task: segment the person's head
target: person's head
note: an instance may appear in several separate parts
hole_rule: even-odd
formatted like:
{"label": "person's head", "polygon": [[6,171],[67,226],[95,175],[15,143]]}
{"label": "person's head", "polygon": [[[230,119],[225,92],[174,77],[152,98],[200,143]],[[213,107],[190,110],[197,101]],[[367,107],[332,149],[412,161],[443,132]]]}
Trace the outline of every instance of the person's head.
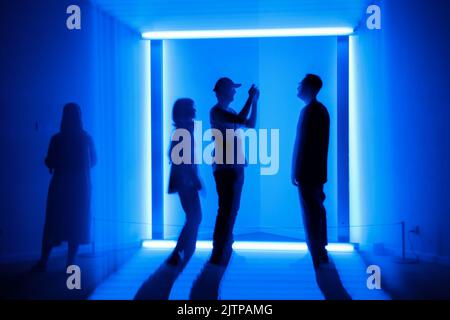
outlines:
{"label": "person's head", "polygon": [[81,116],[81,109],[79,105],[75,103],[71,102],[66,104],[63,109],[63,113],[60,128],[60,132],[75,132],[82,131],[83,129],[82,121]]}
{"label": "person's head", "polygon": [[196,115],[196,112],[193,99],[188,98],[182,98],[177,100],[174,104],[172,112],[172,118],[175,127],[184,127],[188,124],[192,122]]}
{"label": "person's head", "polygon": [[307,74],[303,80],[300,83],[298,87],[298,92],[297,96],[302,100],[307,103],[308,103],[316,98],[321,89],[323,85],[323,83],[320,77],[316,75],[312,74]]}
{"label": "person's head", "polygon": [[216,94],[217,99],[220,103],[227,104],[231,103],[234,99],[234,95],[236,94],[236,90],[234,89],[241,87],[241,84],[237,84],[233,82],[230,78],[224,77],[222,78],[221,78],[217,81],[213,90]]}

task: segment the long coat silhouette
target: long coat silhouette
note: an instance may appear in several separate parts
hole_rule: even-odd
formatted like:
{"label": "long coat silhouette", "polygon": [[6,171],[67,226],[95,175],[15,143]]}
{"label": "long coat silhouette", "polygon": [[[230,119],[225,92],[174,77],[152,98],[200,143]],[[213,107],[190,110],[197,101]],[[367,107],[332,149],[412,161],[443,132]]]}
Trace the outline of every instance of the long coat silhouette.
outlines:
{"label": "long coat silhouette", "polygon": [[82,128],[80,110],[76,104],[64,111],[60,132],[54,135],[51,139],[45,163],[53,175],[49,186],[46,210],[46,217],[44,231],[44,238],[47,243],[54,246],[64,241],[75,244],[85,244],[90,242],[91,214],[90,210],[91,194],[91,186],[90,169],[96,164],[96,155],[92,138]]}

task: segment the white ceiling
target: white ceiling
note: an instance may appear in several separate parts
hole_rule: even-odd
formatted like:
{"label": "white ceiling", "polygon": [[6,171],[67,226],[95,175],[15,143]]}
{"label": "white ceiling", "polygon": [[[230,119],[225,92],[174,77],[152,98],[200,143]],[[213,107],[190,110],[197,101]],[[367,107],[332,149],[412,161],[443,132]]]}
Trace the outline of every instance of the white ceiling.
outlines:
{"label": "white ceiling", "polygon": [[313,27],[356,27],[364,15],[368,0],[92,0],[90,1],[123,23],[140,32],[149,31],[188,30],[221,29],[286,28]]}

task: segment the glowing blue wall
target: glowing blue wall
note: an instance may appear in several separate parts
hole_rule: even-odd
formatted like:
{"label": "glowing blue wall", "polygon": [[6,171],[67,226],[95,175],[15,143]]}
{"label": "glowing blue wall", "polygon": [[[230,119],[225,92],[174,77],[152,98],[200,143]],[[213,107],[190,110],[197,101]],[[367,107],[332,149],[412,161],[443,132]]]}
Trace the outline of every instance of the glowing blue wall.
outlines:
{"label": "glowing blue wall", "polygon": [[116,20],[96,10],[94,18],[94,39],[93,48],[95,65],[94,74],[95,98],[93,135],[96,140],[99,163],[94,176],[94,194],[93,209],[96,214],[95,221],[96,241],[101,245],[114,246],[135,243],[144,238],[149,238],[151,234],[151,207],[150,134],[150,99],[149,58],[150,51],[149,42],[141,39],[138,33],[124,26]]}
{"label": "glowing blue wall", "polygon": [[[259,73],[258,61],[256,57],[258,53],[258,41],[242,39],[240,40],[184,40],[164,41],[164,129],[164,150],[167,161],[165,161],[164,190],[167,191],[168,171],[168,162],[167,153],[169,145],[171,128],[171,112],[174,101],[181,97],[191,97],[196,102],[197,119],[203,121],[203,130],[210,128],[209,119],[209,110],[217,101],[212,90],[216,81],[219,77],[227,75],[236,81],[243,84],[243,88],[239,89],[231,106],[242,108],[248,95],[247,91],[253,81],[257,81]],[[249,182],[260,179],[255,170],[246,170],[246,179],[241,206],[240,214],[236,224],[236,231],[259,224],[259,182]],[[217,211],[217,195],[211,166],[203,165],[200,168],[200,174],[205,186],[205,196],[201,198],[203,214],[203,219],[200,231],[200,237],[211,238]],[[184,224],[184,213],[181,208],[177,195],[169,195],[165,194],[165,234],[167,238],[178,234],[179,225]],[[249,187],[252,188],[253,197],[247,197]]]}
{"label": "glowing blue wall", "polygon": [[93,65],[92,52],[89,48],[93,41],[93,34],[88,31],[92,25],[92,11],[86,11],[83,15],[84,30],[77,32],[69,32],[65,26],[66,11],[69,1],[48,1],[45,6],[37,2],[23,1],[2,2],[0,28],[2,43],[0,53],[1,68],[0,105],[1,120],[0,133],[2,155],[0,165],[1,174],[0,185],[0,214],[1,224],[0,255],[5,259],[13,259],[21,256],[39,252],[44,221],[47,190],[50,176],[43,162],[51,135],[58,131],[64,102],[76,101],[81,105],[85,128],[91,132],[93,127],[93,115],[90,110],[93,103],[92,70]]}
{"label": "glowing blue wall", "polygon": [[[209,110],[217,102],[212,90],[215,82],[220,76],[229,76],[235,81],[243,84],[242,88],[238,89],[232,107],[240,111],[248,95],[247,90],[253,82],[261,88],[257,128],[280,129],[280,166],[278,174],[274,176],[261,176],[259,166],[251,166],[247,168],[240,212],[237,219],[235,233],[240,234],[262,231],[287,236],[303,238],[302,225],[298,195],[296,190],[290,182],[291,157],[298,117],[303,104],[296,96],[298,83],[307,72],[319,73],[323,78],[325,85],[319,98],[328,106],[331,117],[331,133],[329,163],[329,182],[326,187],[327,198],[326,205],[328,212],[330,225],[335,226],[337,218],[337,172],[336,147],[337,141],[336,129],[337,77],[337,37],[320,37],[314,38],[196,40],[176,40],[164,41],[164,127],[165,175],[164,179],[165,203],[165,235],[170,238],[176,236],[184,220],[184,215],[176,195],[167,195],[167,185],[169,170],[167,154],[171,129],[171,111],[174,101],[181,97],[191,97],[197,104],[197,119],[203,121],[203,131],[209,128]],[[200,231],[203,238],[211,238],[217,210],[217,197],[211,167],[203,164],[200,168],[200,175],[204,182],[206,195],[201,199],[203,208],[203,220]],[[330,233],[330,239],[335,240],[335,229]]]}
{"label": "glowing blue wall", "polygon": [[[315,73],[321,76],[324,86],[318,98],[327,106],[330,114],[330,140],[328,164],[328,183],[324,186],[327,197],[325,204],[327,210],[328,222],[330,226],[336,226],[337,222],[337,41],[336,37],[305,37],[288,39],[270,39],[260,40],[259,63],[260,72],[261,102],[259,127],[264,128],[280,128],[280,169],[278,175],[261,177],[261,227],[263,231],[287,236],[304,238],[304,232],[302,223],[298,190],[290,183],[292,151],[295,138],[297,121],[304,104],[296,95],[299,81],[308,73]],[[330,230],[330,240],[335,241],[336,237],[335,230]]]}
{"label": "glowing blue wall", "polygon": [[[407,248],[410,252],[413,245],[415,252],[429,258],[447,259],[450,255],[450,240],[448,233],[450,206],[447,200],[450,171],[448,165],[450,158],[450,109],[448,101],[448,82],[450,71],[450,46],[448,42],[450,26],[448,1],[427,2],[418,0],[405,3],[398,1],[380,1],[382,12],[382,31],[368,31],[363,24],[358,34],[351,40],[351,69],[350,140],[350,178],[351,222],[358,225],[391,223],[405,220],[408,231],[417,225],[421,228],[419,236],[407,235]],[[352,240],[370,245],[379,242],[399,252],[400,246],[400,226],[379,226],[364,228],[353,228]]]}
{"label": "glowing blue wall", "polygon": [[[33,256],[39,253],[44,220],[47,190],[50,177],[44,163],[50,137],[59,130],[63,105],[69,101],[76,101],[81,105],[85,128],[92,135],[97,148],[99,162],[93,172],[93,214],[96,218],[95,237],[97,247],[117,247],[146,238],[149,225],[123,224],[122,221],[150,222],[145,213],[146,178],[144,161],[146,157],[144,145],[149,128],[145,120],[148,104],[147,47],[138,34],[125,27],[85,1],[71,1],[51,0],[44,3],[20,0],[1,3],[2,16],[0,27],[2,43],[0,53],[0,106],[0,146],[1,150],[0,209],[0,256],[3,261]],[[71,4],[80,5],[82,16],[82,30],[70,31],[66,28],[66,8]]]}

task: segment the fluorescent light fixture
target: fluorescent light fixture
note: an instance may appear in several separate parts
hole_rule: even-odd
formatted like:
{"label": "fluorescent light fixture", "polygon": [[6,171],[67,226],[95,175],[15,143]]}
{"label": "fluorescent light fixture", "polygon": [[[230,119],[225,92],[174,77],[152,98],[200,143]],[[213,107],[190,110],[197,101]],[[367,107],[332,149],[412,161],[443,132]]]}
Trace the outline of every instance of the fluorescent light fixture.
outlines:
{"label": "fluorescent light fixture", "polygon": [[[308,250],[306,243],[302,242],[264,242],[242,241],[233,242],[233,249],[237,251],[243,250],[256,251],[302,251],[304,252]],[[176,241],[172,240],[145,240],[142,245],[144,248],[163,249],[173,249],[176,245]],[[332,243],[327,246],[327,250],[331,252],[351,252],[355,250],[353,244],[347,243]],[[197,241],[196,248],[199,249],[212,249],[212,241]]]}
{"label": "fluorescent light fixture", "polygon": [[[349,213],[350,225],[364,225],[361,213],[365,210],[363,207],[364,199],[364,195],[361,191],[364,184],[362,173],[363,169],[360,164],[365,163],[365,159],[362,158],[361,147],[364,143],[360,128],[359,114],[361,109],[359,104],[361,100],[358,95],[362,87],[359,83],[357,76],[357,72],[360,62],[357,55],[358,41],[356,37],[350,35],[349,40],[349,94],[348,117],[348,138],[349,148],[348,152],[349,166],[349,192],[350,196],[349,207]],[[350,239],[360,242],[363,237],[363,228],[350,228]]]}
{"label": "fluorescent light fixture", "polygon": [[142,247],[146,248],[161,249],[173,249],[176,245],[176,241],[168,240],[147,240],[142,242]]}
{"label": "fluorescent light fixture", "polygon": [[274,37],[289,37],[312,36],[343,36],[352,34],[354,30],[352,27],[320,27],[318,28],[293,28],[271,29],[241,29],[219,30],[200,30],[178,31],[151,31],[142,33],[142,37],[145,39],[155,40],[178,39],[200,39],[223,38],[251,38]]}
{"label": "fluorescent light fixture", "polygon": [[147,237],[151,237],[152,233],[152,182],[152,159],[151,148],[152,150],[151,141],[152,136],[151,119],[151,50],[150,41],[146,41],[145,45],[144,64],[144,92],[146,92],[146,102],[143,111],[142,117],[144,132],[143,140],[144,146],[143,161],[143,172],[145,176],[142,198],[144,202],[144,220],[150,227],[145,228]]}

